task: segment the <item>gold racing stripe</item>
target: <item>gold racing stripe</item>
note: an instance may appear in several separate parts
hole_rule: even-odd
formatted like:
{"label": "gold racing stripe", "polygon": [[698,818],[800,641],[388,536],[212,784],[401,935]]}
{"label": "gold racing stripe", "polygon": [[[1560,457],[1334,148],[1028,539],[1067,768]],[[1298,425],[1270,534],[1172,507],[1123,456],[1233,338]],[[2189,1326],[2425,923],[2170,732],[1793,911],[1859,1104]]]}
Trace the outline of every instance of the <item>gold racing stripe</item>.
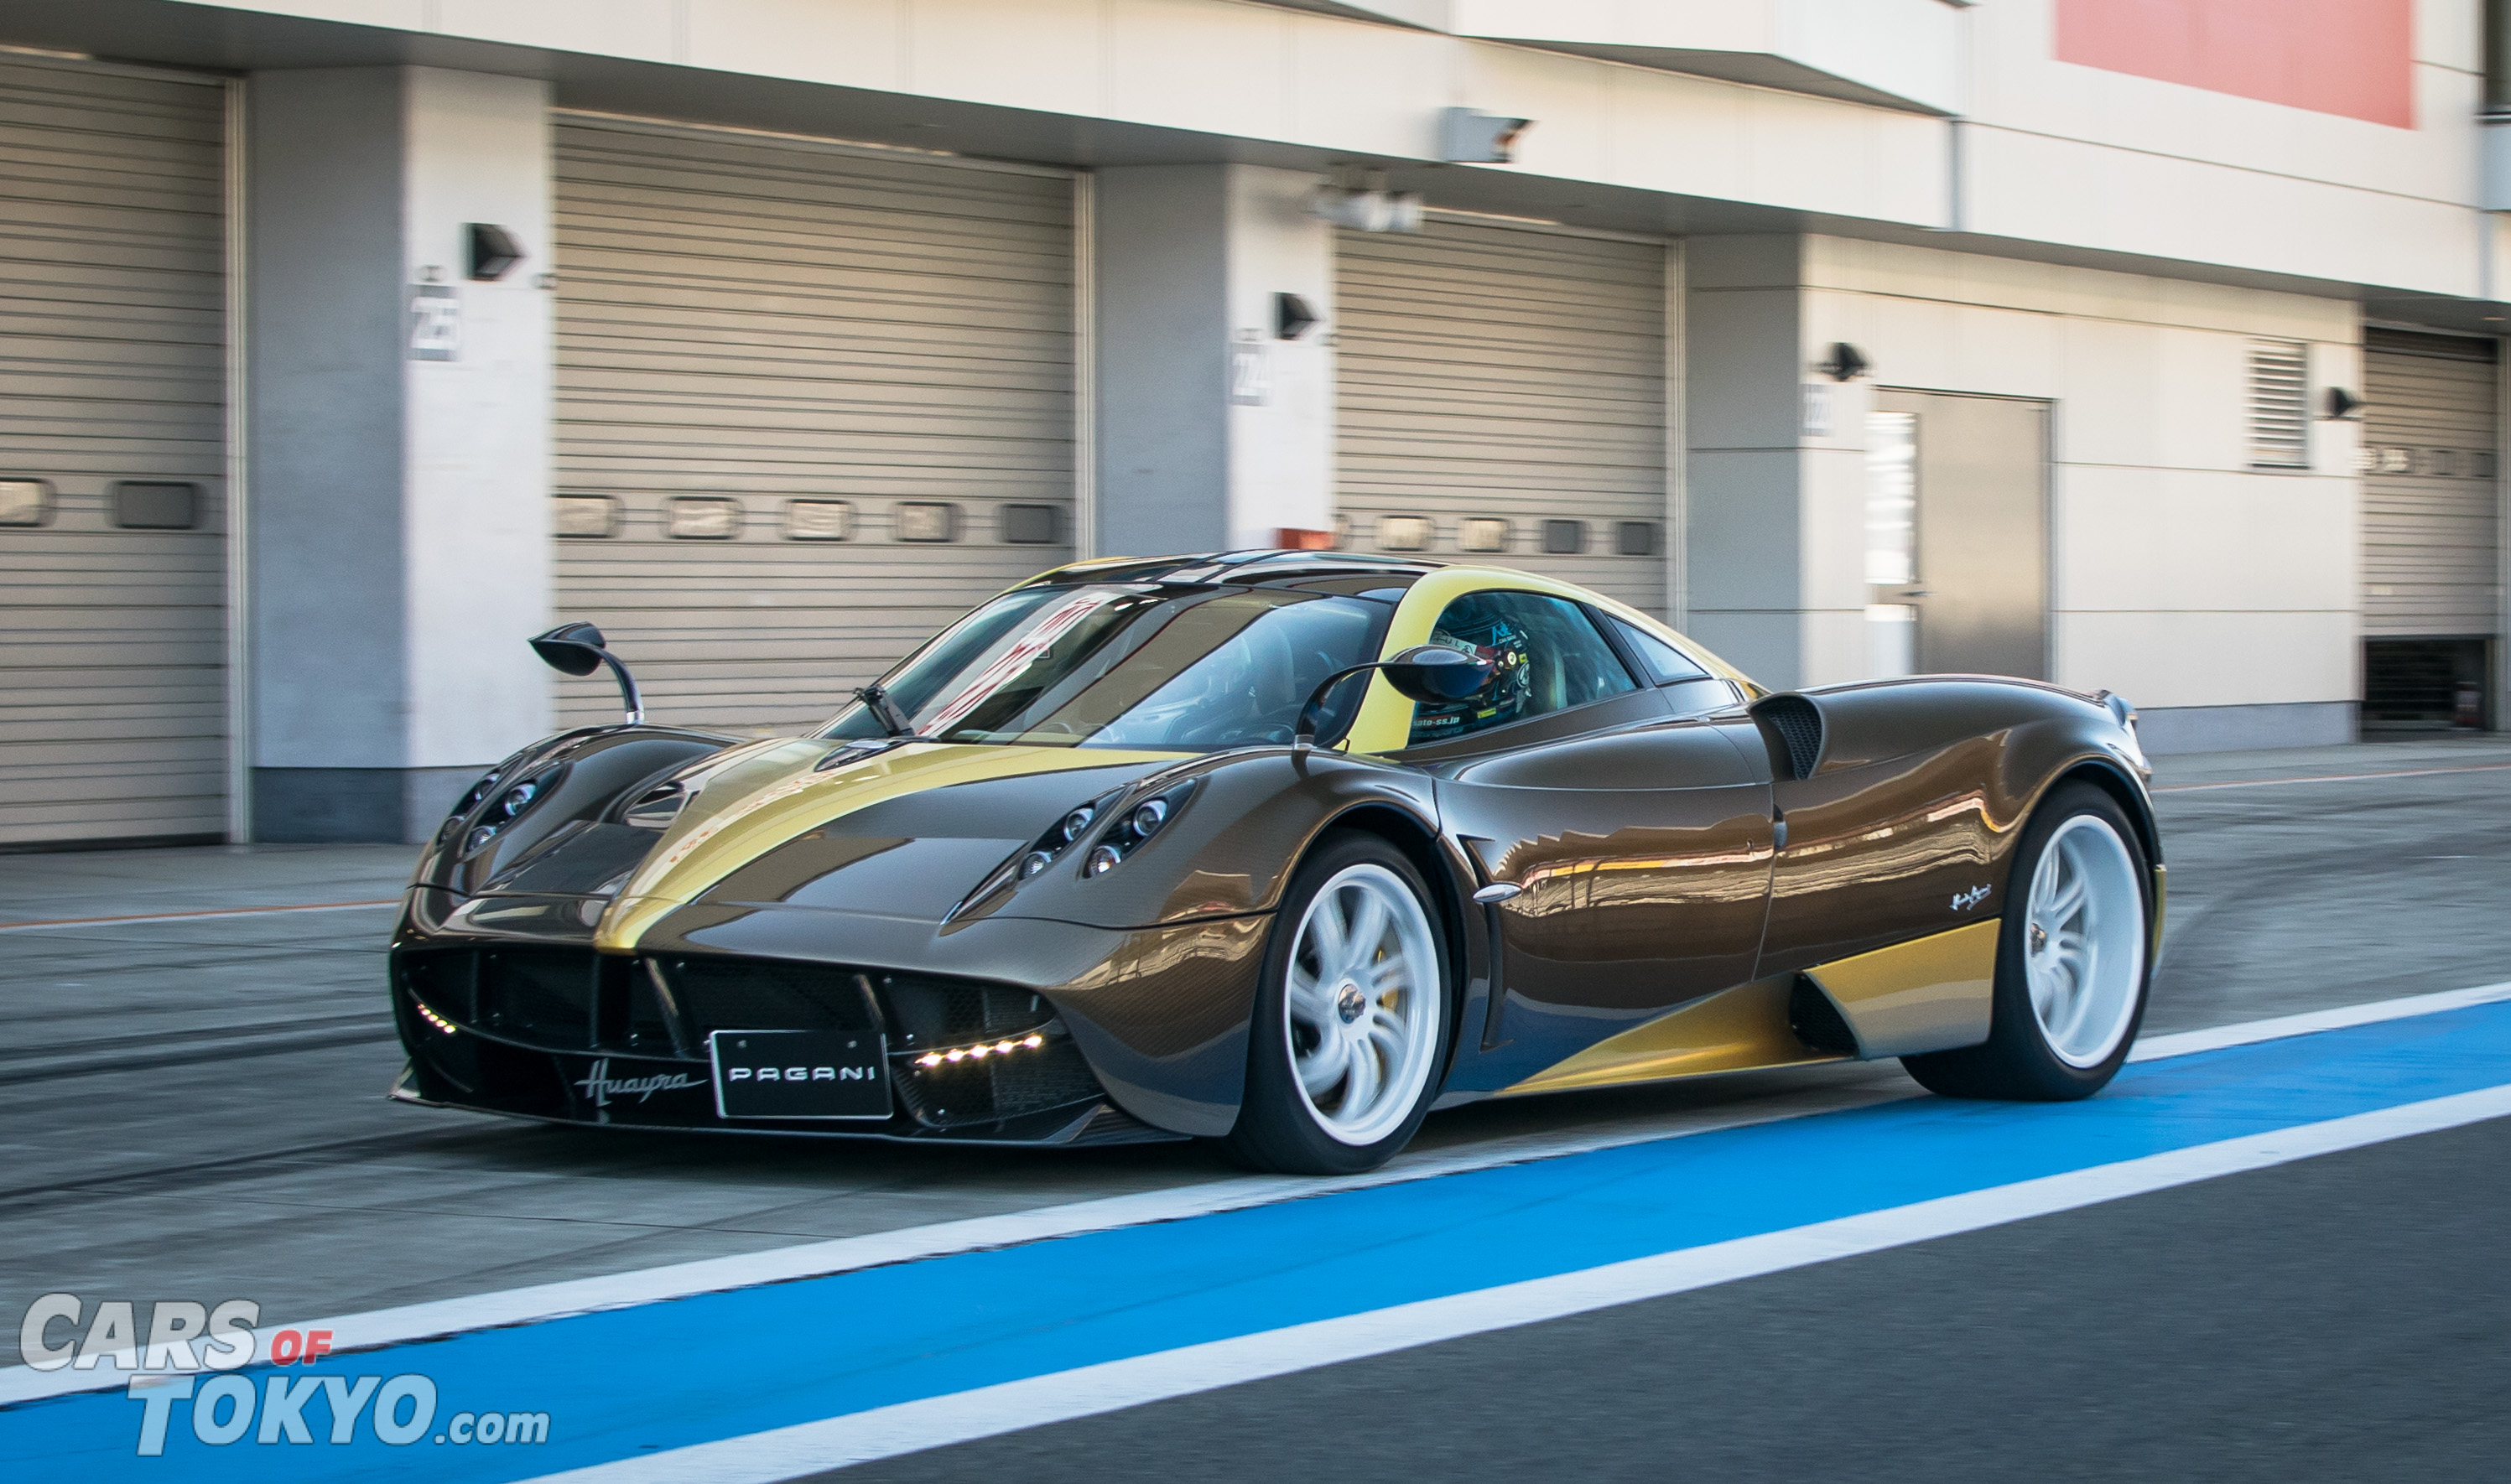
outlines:
{"label": "gold racing stripe", "polygon": [[[912,742],[851,766],[820,774],[813,769],[838,743],[827,739],[792,739],[736,756],[723,771],[714,775],[607,908],[595,932],[596,948],[609,953],[631,953],[653,924],[761,856],[805,832],[872,805],[920,791],[1007,778],[1168,760],[1189,755],[1177,752],[990,744]],[[713,794],[725,801],[703,809]]]}

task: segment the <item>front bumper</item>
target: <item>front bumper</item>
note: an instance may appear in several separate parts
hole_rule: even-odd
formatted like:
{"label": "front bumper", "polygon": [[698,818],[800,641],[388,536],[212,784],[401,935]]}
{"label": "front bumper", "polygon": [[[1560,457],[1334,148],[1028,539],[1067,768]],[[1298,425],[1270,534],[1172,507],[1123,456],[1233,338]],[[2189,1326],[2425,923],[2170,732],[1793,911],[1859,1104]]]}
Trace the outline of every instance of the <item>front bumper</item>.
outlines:
{"label": "front bumper", "polygon": [[[968,1142],[1064,1143],[1219,1135],[1234,1123],[1244,1084],[1248,1027],[1269,917],[1209,918],[1134,931],[1004,917],[947,925],[837,910],[703,906],[676,913],[634,954],[599,954],[589,939],[599,899],[455,894],[418,888],[392,945],[391,999],[410,1064],[394,1095],[409,1101],[577,1123]],[[887,1120],[790,1122],[718,1116],[707,1036],[714,1031],[810,1030],[883,1037],[892,1111]],[[1008,1039],[1021,1045],[1005,1056],[946,1055]]]}
{"label": "front bumper", "polygon": [[[467,944],[398,950],[393,957],[393,1005],[410,1062],[392,1091],[401,1100],[555,1122],[648,1128],[1022,1144],[1135,1142],[1178,1138],[1117,1110],[1052,1005],[1038,993],[1001,984],[833,965],[724,957],[600,955],[584,946]],[[891,1112],[886,1120],[791,1120],[721,1117],[706,1038],[730,1030],[851,1031],[883,1038]]]}

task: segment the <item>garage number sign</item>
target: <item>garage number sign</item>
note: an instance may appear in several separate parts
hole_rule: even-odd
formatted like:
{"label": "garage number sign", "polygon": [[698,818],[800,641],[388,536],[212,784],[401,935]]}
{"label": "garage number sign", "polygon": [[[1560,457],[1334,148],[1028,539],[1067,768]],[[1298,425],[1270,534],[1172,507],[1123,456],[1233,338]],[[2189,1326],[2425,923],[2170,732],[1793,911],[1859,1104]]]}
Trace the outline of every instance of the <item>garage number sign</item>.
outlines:
{"label": "garage number sign", "polygon": [[460,305],[450,285],[423,285],[415,286],[410,304],[408,354],[411,360],[448,361],[458,359],[461,331]]}

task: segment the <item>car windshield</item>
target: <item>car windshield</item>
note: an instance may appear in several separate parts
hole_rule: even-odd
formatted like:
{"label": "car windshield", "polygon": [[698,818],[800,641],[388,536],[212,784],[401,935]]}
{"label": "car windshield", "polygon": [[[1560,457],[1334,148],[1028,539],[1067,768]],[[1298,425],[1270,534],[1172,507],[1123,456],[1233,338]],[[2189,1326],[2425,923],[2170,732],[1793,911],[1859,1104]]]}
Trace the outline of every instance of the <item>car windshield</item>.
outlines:
{"label": "car windshield", "polygon": [[[1003,594],[952,626],[893,671],[883,689],[917,736],[933,741],[1198,750],[1292,742],[1298,710],[1316,685],[1337,669],[1375,659],[1393,605],[1371,599],[1262,589],[1178,589],[1125,585],[1030,587]],[[839,714],[822,736],[875,739],[890,729],[860,701]],[[1337,686],[1334,704],[1345,712],[1357,706],[1364,686]],[[1333,736],[1350,717],[1330,713],[1319,733]]]}

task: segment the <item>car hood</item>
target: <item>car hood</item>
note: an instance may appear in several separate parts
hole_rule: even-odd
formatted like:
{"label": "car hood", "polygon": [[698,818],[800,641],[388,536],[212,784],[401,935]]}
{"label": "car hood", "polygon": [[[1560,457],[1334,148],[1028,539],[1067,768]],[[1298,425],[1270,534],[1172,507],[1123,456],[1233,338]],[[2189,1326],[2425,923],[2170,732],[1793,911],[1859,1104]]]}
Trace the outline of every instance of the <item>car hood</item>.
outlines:
{"label": "car hood", "polygon": [[759,906],[788,905],[939,920],[1015,851],[1024,848],[1067,810],[1189,754],[1095,748],[911,742],[864,755],[818,738],[762,742],[711,757],[691,780],[701,785],[603,910],[593,934],[598,948],[632,952],[653,925],[698,899]]}

